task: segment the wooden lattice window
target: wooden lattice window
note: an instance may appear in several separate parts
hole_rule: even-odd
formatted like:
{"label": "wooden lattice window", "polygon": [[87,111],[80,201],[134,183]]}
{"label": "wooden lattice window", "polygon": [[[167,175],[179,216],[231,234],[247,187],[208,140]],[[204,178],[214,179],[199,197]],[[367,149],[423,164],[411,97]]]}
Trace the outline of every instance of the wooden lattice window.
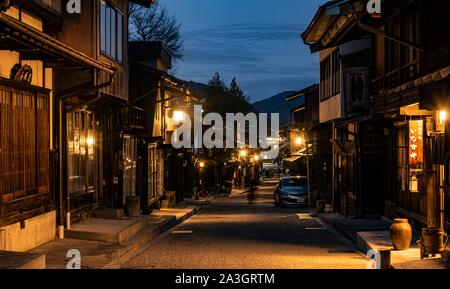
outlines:
{"label": "wooden lattice window", "polygon": [[49,104],[48,95],[44,93],[35,92],[8,87],[0,86],[0,203],[7,203],[35,195],[44,195],[50,192],[49,180]]}

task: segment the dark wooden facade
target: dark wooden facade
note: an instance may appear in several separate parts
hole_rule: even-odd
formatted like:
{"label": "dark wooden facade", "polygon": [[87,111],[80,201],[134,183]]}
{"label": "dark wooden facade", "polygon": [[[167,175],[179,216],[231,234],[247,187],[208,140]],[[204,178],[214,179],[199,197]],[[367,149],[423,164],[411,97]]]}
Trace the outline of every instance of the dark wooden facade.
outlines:
{"label": "dark wooden facade", "polygon": [[53,208],[50,172],[50,162],[49,141],[50,137],[49,120],[50,115],[49,106],[49,90],[4,79],[0,79],[0,203],[0,227],[38,215]]}
{"label": "dark wooden facade", "polygon": [[[312,52],[339,46],[342,75],[341,103],[344,110],[342,116],[334,123],[334,150],[338,158],[334,160],[337,176],[334,182],[335,208],[349,217],[367,214],[383,214],[389,217],[406,216],[420,226],[436,227],[444,225],[444,211],[449,217],[445,206],[448,202],[448,119],[442,118],[448,110],[449,72],[449,39],[442,34],[449,26],[449,4],[445,1],[384,1],[382,17],[373,17],[366,12],[364,1],[350,1],[330,2],[321,7],[303,36],[305,42],[311,46]],[[366,49],[346,56],[344,47],[354,48],[360,47],[357,42],[364,38],[371,44]],[[419,146],[411,143],[411,130],[418,131]],[[327,8],[336,4],[341,13],[326,13]],[[352,78],[357,81],[353,82],[354,88],[362,88],[358,94],[352,87]]]}
{"label": "dark wooden facade", "polygon": [[[127,141],[145,127],[143,111],[128,105],[128,6],[129,0],[91,1],[83,7],[81,15],[65,13],[65,1],[27,1],[18,0],[7,11],[0,13],[1,57],[5,57],[0,80],[0,190],[0,226],[9,225],[57,209],[59,227],[66,225],[66,214],[71,213],[71,220],[79,220],[98,207],[123,208],[126,194],[135,194],[134,188],[127,192],[126,181],[136,183],[137,156],[127,163],[123,153],[136,154],[133,148],[139,144],[133,141],[126,146]],[[26,84],[22,81],[7,79],[14,62],[32,67],[32,84]],[[108,22],[112,29],[106,29],[105,15],[116,20]],[[135,2],[149,6],[153,0]]]}

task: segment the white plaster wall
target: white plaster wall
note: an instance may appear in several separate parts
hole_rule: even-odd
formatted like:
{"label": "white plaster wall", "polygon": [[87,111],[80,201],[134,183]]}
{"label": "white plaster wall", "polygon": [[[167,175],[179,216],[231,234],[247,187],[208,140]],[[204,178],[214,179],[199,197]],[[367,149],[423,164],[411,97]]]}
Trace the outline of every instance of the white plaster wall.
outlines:
{"label": "white plaster wall", "polygon": [[15,64],[19,63],[19,53],[7,50],[0,50],[0,77],[8,78],[9,80],[10,76],[11,69]]}
{"label": "white plaster wall", "polygon": [[320,102],[319,110],[320,114],[319,119],[320,119],[320,123],[324,123],[329,121],[332,120],[341,118],[342,114],[341,98],[341,94],[338,94],[324,101]]}

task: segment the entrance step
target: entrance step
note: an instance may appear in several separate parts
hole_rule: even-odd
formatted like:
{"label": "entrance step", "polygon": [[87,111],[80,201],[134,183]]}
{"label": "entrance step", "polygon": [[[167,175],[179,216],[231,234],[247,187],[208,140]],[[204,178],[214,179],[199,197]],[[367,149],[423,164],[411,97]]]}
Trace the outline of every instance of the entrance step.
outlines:
{"label": "entrance step", "polygon": [[141,216],[137,217],[125,217],[119,220],[111,219],[94,218],[75,224],[73,224],[69,230],[65,230],[65,237],[74,239],[98,241],[109,243],[117,243],[122,244],[126,243],[128,239],[148,225],[153,219],[151,216]]}
{"label": "entrance step", "polygon": [[98,209],[94,211],[94,218],[107,219],[119,220],[124,218],[125,217],[123,209]]}
{"label": "entrance step", "polygon": [[26,253],[16,252],[4,251],[0,251],[0,269],[45,269],[46,267],[45,255],[37,254]]}

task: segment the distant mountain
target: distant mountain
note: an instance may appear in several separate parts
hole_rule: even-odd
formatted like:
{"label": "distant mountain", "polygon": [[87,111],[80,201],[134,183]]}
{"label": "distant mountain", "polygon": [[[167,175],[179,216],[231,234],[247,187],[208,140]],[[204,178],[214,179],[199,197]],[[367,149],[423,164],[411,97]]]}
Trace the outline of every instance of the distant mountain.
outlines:
{"label": "distant mountain", "polygon": [[289,96],[296,92],[294,91],[287,91],[280,93],[264,100],[253,103],[252,106],[258,111],[262,113],[280,113],[280,125],[290,121],[290,111],[294,108],[300,105],[304,104],[304,98],[300,98],[296,100],[288,102],[284,99]]}

